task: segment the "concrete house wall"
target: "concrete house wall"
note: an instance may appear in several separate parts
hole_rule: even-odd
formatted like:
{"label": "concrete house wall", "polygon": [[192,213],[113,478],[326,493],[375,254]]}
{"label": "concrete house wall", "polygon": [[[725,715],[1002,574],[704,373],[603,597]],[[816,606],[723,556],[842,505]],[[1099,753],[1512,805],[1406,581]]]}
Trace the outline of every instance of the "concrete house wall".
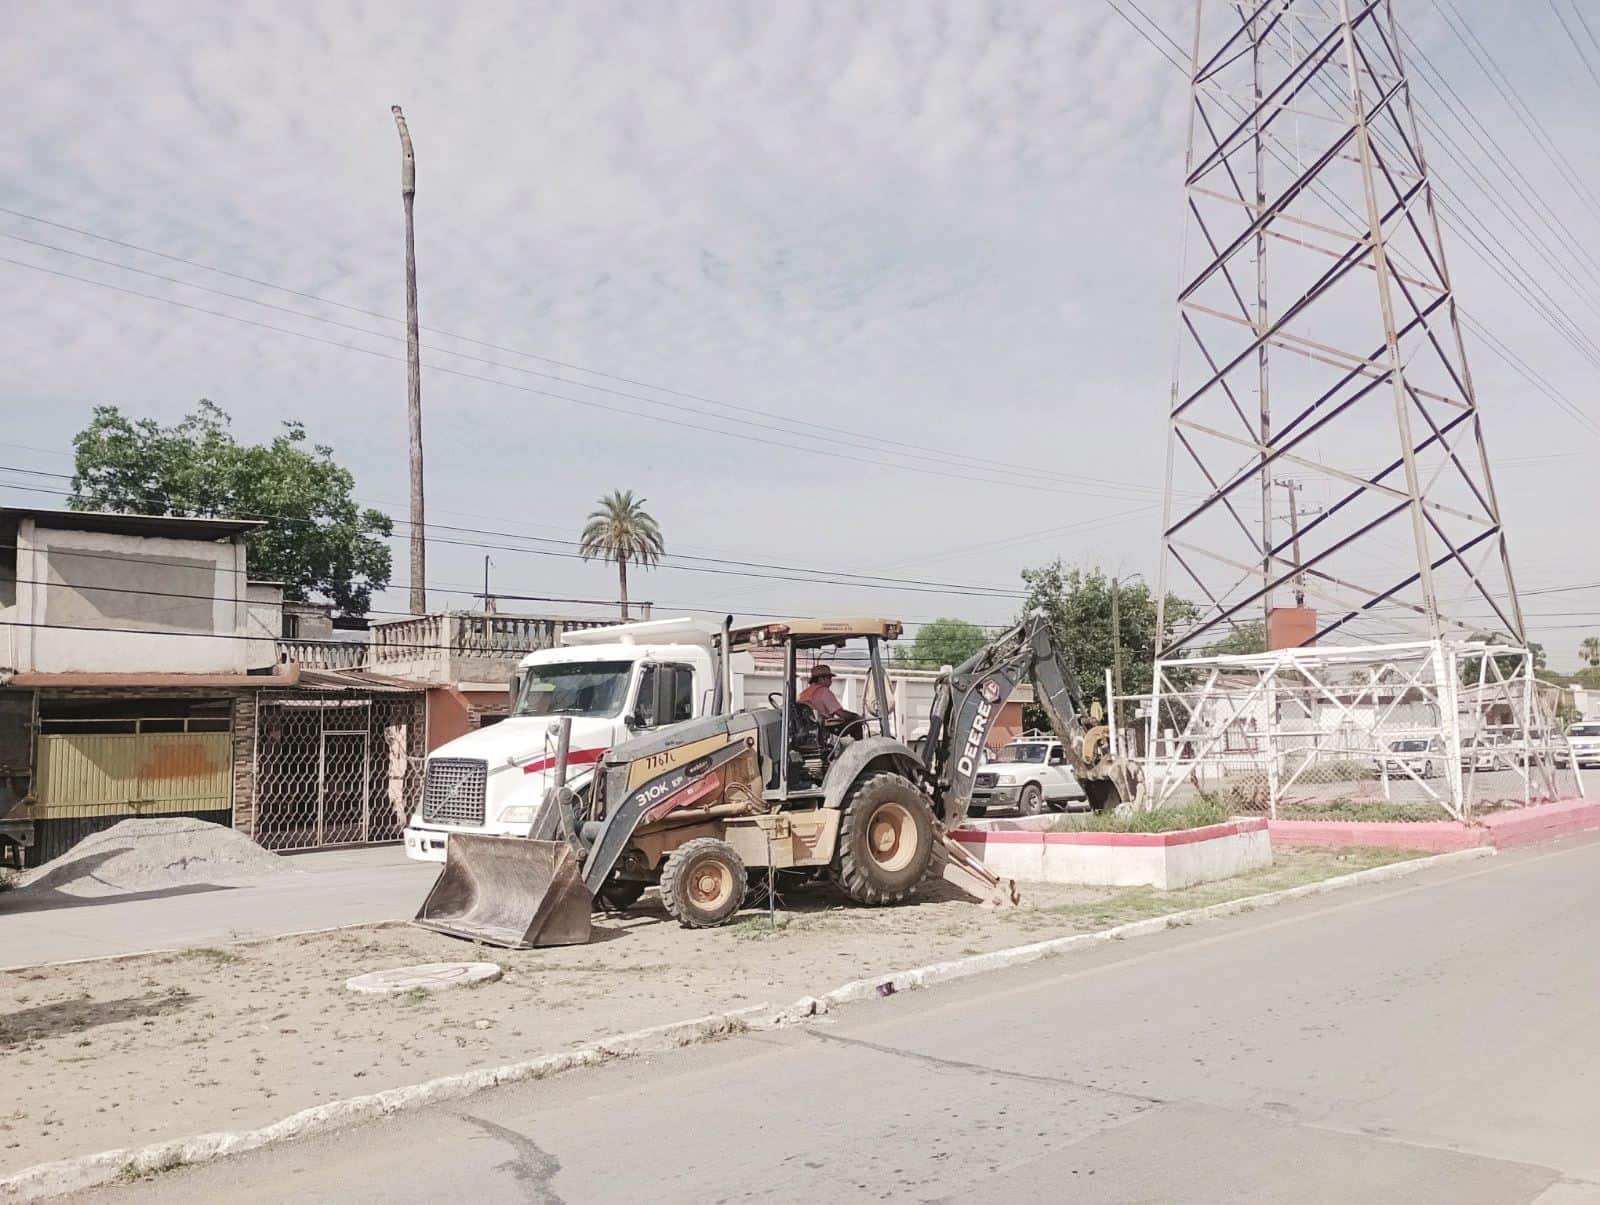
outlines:
{"label": "concrete house wall", "polygon": [[[128,520],[129,531],[81,530],[26,515],[16,522],[15,559],[6,565],[0,620],[5,620],[4,667],[22,673],[110,672],[156,670],[171,673],[242,673],[274,665],[277,652],[269,636],[276,635],[270,587],[253,599],[246,578],[246,551],[240,531],[218,538],[185,538],[177,534],[134,534],[140,521]],[[213,533],[201,525],[196,535]]]}

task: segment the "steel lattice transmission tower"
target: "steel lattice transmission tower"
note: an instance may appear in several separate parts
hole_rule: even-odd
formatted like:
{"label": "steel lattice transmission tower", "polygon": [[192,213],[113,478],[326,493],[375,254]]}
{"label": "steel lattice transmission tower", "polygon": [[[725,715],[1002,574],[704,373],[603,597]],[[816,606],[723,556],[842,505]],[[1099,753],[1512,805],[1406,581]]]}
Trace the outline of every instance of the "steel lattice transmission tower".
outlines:
{"label": "steel lattice transmission tower", "polygon": [[[1161,599],[1168,589],[1201,603],[1201,618],[1175,635],[1165,657],[1205,647],[1239,623],[1259,619],[1303,591],[1318,643],[1429,639],[1493,631],[1522,646],[1525,635],[1395,20],[1388,0],[1198,0],[1191,80],[1184,275],[1178,297],[1179,329],[1170,417]],[[1273,505],[1286,478],[1306,486],[1322,505],[1293,532]]]}

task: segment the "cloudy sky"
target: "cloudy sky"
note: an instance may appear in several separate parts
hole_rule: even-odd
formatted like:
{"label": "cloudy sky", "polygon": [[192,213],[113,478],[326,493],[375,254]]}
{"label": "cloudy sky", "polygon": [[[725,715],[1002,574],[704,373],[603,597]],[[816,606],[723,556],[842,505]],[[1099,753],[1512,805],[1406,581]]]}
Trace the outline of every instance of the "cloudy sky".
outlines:
{"label": "cloudy sky", "polygon": [[[1001,621],[1014,612],[1019,568],[1055,557],[1155,577],[1186,115],[1183,77],[1102,0],[1021,3],[245,4],[46,5],[5,0],[0,65],[16,99],[0,140],[0,314],[6,415],[0,499],[33,505],[70,465],[70,439],[98,402],[172,421],[209,396],[252,441],[297,416],[356,473],[361,499],[404,516],[406,449],[398,144],[388,106],[403,104],[415,139],[429,518],[497,535],[437,531],[427,570],[435,604],[470,605],[488,543],[497,591],[611,598],[612,572],[570,559],[568,541],[601,491],[629,487],[646,496],[675,554],[940,583],[915,589],[768,580],[716,560],[652,573],[634,588],[669,610],[850,610]],[[1600,98],[1600,53],[1569,0],[1512,14],[1487,0],[1450,0],[1517,84],[1508,101],[1430,2],[1396,0],[1401,20],[1556,216],[1539,226],[1504,184],[1505,212],[1463,178],[1460,193],[1501,254],[1565,307],[1575,338],[1518,298],[1475,249],[1446,233],[1464,306],[1594,424],[1600,417],[1584,342],[1600,335],[1600,273],[1553,272],[1521,229],[1565,229],[1588,247],[1600,243],[1600,175],[1589,118]],[[1522,586],[1533,631],[1568,669],[1600,590],[1600,553],[1591,539],[1600,438],[1503,362],[1468,342]],[[1149,0],[1144,9],[1182,42],[1192,6]],[[1523,103],[1553,150],[1529,137],[1511,103]],[[1418,95],[1467,144],[1428,88]]]}

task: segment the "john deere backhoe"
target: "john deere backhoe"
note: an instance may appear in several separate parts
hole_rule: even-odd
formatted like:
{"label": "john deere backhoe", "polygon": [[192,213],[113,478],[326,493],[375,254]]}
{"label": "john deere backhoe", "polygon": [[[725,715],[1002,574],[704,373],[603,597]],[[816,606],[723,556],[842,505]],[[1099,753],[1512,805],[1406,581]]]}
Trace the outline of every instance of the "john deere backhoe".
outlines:
{"label": "john deere backhoe", "polygon": [[[1029,675],[1093,807],[1110,808],[1131,791],[1126,769],[1107,758],[1104,728],[1091,721],[1071,670],[1059,656],[1046,620],[1036,614],[940,678],[920,755],[894,734],[881,648],[900,634],[900,623],[884,619],[798,620],[737,629],[723,626],[717,712],[611,748],[584,790],[556,787],[547,794],[527,838],[452,833],[444,869],[416,918],[420,925],[473,940],[516,948],[587,942],[594,901],[623,908],[656,883],[667,911],[688,927],[722,924],[742,905],[751,873],[830,875],[855,902],[886,905],[905,898],[933,869],[995,900],[1015,899],[1015,886],[1003,883],[946,835],[965,818],[981,751],[999,711],[1020,681]],[[794,694],[798,653],[859,643],[867,646],[868,713],[823,720]],[[786,687],[761,708],[729,711],[731,656],[739,651],[782,650]]]}

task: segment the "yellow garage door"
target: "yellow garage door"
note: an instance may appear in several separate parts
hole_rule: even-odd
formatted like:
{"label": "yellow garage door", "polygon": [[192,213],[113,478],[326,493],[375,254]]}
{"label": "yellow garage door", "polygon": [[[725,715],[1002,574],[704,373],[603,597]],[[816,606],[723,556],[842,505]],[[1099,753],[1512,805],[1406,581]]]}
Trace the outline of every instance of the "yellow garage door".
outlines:
{"label": "yellow garage door", "polygon": [[231,736],[228,732],[174,733],[50,734],[38,737],[38,774],[34,815],[36,820],[187,814],[231,808]]}

